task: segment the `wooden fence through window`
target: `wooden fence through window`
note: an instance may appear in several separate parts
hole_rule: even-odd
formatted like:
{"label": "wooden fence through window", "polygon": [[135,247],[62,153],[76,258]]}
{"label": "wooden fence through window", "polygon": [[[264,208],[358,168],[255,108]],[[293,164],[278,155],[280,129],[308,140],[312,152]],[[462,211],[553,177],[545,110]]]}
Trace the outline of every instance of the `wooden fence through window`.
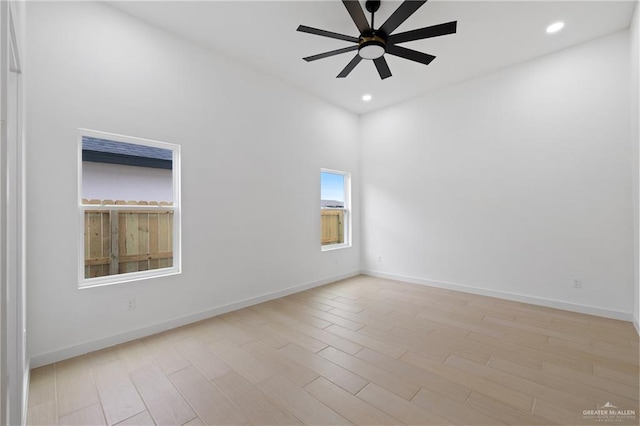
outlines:
{"label": "wooden fence through window", "polygon": [[340,209],[321,209],[321,244],[324,245],[344,243],[344,210]]}
{"label": "wooden fence through window", "polygon": [[[170,267],[173,267],[173,209],[153,209],[145,210],[124,210],[86,209],[84,215],[84,240],[85,278],[89,278]],[[114,203],[110,200],[83,200],[83,204],[107,205],[105,204],[171,206],[171,204],[166,202],[128,201],[118,201]]]}

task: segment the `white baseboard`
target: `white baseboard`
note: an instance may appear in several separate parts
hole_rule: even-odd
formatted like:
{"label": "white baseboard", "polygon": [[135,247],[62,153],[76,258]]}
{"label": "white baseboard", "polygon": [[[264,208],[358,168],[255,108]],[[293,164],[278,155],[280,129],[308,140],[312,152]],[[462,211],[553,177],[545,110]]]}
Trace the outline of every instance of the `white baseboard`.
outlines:
{"label": "white baseboard", "polygon": [[346,273],[329,277],[251,298],[180,317],[152,325],[143,327],[118,334],[82,343],[33,356],[30,358],[31,368],[35,368],[84,354],[148,336],[219,315],[306,290],[333,282],[352,277],[360,274],[359,269]]}
{"label": "white baseboard", "polygon": [[[633,315],[630,313],[591,306],[578,304],[551,299],[493,290],[454,283],[419,278],[393,274],[370,270],[362,270],[361,273],[370,276],[389,279],[440,288],[487,296],[559,309],[580,313],[633,322]],[[635,323],[637,330],[639,326]]]}
{"label": "white baseboard", "polygon": [[637,333],[640,337],[640,323],[639,319],[634,317],[633,319],[633,323]]}

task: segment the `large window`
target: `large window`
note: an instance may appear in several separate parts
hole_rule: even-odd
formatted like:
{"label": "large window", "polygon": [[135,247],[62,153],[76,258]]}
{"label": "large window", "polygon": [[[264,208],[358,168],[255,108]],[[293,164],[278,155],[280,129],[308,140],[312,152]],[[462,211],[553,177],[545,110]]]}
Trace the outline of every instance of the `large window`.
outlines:
{"label": "large window", "polygon": [[321,244],[322,250],[327,250],[337,248],[350,247],[350,173],[326,169],[321,169]]}
{"label": "large window", "polygon": [[88,287],[116,283],[172,274],[180,273],[180,169],[179,146],[165,143],[80,129],[79,149],[79,221],[81,229],[79,243],[79,287]]}

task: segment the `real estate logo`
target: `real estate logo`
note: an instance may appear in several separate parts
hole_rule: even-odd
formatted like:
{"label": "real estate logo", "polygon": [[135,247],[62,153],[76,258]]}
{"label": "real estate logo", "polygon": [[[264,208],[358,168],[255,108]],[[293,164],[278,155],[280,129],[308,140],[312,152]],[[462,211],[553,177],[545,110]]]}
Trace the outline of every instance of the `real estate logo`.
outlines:
{"label": "real estate logo", "polygon": [[603,423],[618,423],[627,422],[636,418],[636,410],[627,410],[619,408],[610,402],[608,400],[603,406],[599,406],[596,410],[591,409],[583,410],[583,417],[587,420]]}

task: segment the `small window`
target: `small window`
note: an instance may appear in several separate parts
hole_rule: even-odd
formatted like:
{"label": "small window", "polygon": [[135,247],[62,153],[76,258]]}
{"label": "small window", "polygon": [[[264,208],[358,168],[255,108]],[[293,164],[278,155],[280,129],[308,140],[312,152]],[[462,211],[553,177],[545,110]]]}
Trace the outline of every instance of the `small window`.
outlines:
{"label": "small window", "polygon": [[90,287],[180,273],[180,171],[179,146],[160,142],[85,130],[81,130],[79,145],[79,209],[80,237],[79,287]]}
{"label": "small window", "polygon": [[322,250],[326,250],[346,247],[350,247],[350,173],[333,170],[321,169],[321,246]]}

